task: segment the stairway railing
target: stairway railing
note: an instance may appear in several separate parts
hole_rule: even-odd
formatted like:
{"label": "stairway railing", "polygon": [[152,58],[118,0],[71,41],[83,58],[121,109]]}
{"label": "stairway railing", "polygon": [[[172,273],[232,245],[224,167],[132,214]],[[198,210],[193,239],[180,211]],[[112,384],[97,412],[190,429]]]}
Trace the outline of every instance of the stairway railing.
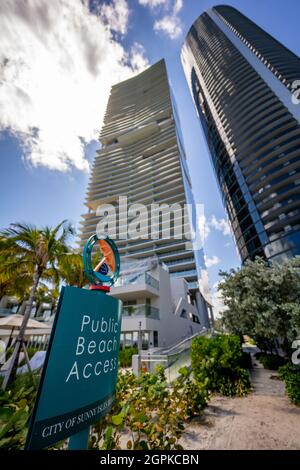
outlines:
{"label": "stairway railing", "polygon": [[169,383],[176,379],[179,375],[179,369],[185,366],[189,367],[191,363],[190,353],[193,339],[199,336],[211,335],[211,331],[205,328],[204,329],[196,333],[167,349],[157,350],[153,352],[145,352],[144,350],[140,358],[140,367],[142,371],[155,372],[156,366],[161,365],[165,370],[166,377]]}

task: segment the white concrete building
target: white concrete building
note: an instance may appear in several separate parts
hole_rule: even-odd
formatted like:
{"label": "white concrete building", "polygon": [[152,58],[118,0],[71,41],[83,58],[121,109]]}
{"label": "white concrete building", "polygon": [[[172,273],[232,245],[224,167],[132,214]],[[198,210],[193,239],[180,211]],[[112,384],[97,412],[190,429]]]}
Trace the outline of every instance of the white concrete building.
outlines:
{"label": "white concrete building", "polygon": [[[23,315],[25,311],[28,301],[19,302],[17,298],[12,296],[4,295],[0,300],[0,318],[16,314]],[[32,347],[44,350],[47,348],[51,331],[51,328],[48,332],[43,329],[33,329],[27,328],[25,338],[27,343],[27,347]],[[52,325],[56,309],[54,305],[47,303],[41,303],[38,307],[34,301],[30,317],[41,322],[43,322],[47,325],[52,328]],[[19,331],[17,327],[12,329],[13,330],[0,328],[0,340],[4,340],[4,343],[11,345],[17,337]]]}
{"label": "white concrete building", "polygon": [[115,286],[111,288],[111,295],[123,300],[123,308],[121,334],[121,346],[138,345],[140,333],[142,349],[168,347],[202,330],[205,322],[201,315],[201,309],[198,309],[196,301],[189,290],[187,281],[183,278],[171,278],[167,266],[154,257],[142,260],[123,261],[121,275]]}
{"label": "white concrete building", "polygon": [[[28,301],[19,302],[17,298],[13,296],[4,295],[0,300],[0,317],[15,313],[22,315],[24,315],[25,310],[28,303]],[[49,303],[43,302],[39,304],[38,309],[36,303],[34,300],[31,312],[30,317],[35,318],[39,321],[48,321],[53,314],[55,309],[53,305]]]}

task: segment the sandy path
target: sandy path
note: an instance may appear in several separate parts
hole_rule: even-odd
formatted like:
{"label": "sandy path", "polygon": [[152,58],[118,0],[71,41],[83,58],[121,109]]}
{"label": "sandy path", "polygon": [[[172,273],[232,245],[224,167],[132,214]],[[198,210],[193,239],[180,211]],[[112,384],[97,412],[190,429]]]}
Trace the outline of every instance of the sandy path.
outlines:
{"label": "sandy path", "polygon": [[229,398],[218,396],[212,398],[202,417],[194,419],[187,425],[185,435],[181,438],[181,443],[184,449],[300,449],[300,408],[291,404],[284,393],[284,384],[280,381],[269,378],[277,373],[262,369],[258,363],[252,374],[253,394],[243,398]]}

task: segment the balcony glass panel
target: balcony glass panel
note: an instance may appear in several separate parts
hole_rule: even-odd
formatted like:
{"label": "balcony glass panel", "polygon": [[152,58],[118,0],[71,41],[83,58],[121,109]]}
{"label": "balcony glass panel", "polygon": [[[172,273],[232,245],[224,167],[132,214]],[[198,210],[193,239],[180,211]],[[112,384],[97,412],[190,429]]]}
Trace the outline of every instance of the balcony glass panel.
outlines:
{"label": "balcony glass panel", "polygon": [[146,272],[147,273],[132,273],[124,275],[121,275],[115,284],[116,288],[117,287],[140,284],[145,283],[150,286],[157,290],[159,290],[159,281]]}
{"label": "balcony glass panel", "polygon": [[145,317],[153,319],[159,319],[159,309],[146,304],[139,304],[141,305],[137,305],[127,306],[123,307],[123,316],[126,317],[134,317],[138,316],[141,317]]}

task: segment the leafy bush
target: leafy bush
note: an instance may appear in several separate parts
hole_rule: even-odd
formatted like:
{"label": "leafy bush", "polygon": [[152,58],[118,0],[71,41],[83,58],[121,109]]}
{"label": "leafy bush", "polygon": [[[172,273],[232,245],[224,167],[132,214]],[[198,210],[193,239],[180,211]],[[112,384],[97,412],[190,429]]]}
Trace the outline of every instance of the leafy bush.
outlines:
{"label": "leafy bush", "polygon": [[179,397],[179,405],[184,408],[184,412],[187,418],[190,418],[196,415],[199,415],[203,409],[206,405],[208,400],[208,392],[206,384],[198,384],[194,379],[192,375],[192,370],[186,367],[182,367],[179,371],[180,375],[172,384],[172,392],[174,395]]}
{"label": "leafy bush", "polygon": [[28,349],[27,347],[27,350],[29,358],[30,360],[34,355],[35,353],[39,351],[39,349],[33,347],[29,347]]}
{"label": "leafy bush", "polygon": [[9,390],[3,391],[0,392],[0,448],[10,450],[18,449],[22,448],[25,443],[30,414],[34,402],[36,391],[32,384],[32,378],[27,374],[23,374],[22,376],[18,377]]}
{"label": "leafy bush", "polygon": [[226,396],[232,396],[236,395],[241,396],[246,395],[250,390],[250,380],[248,372],[243,366],[243,355],[240,340],[238,336],[228,335],[219,335],[212,338],[202,337],[194,338],[192,345],[191,360],[195,379],[198,384],[203,384],[210,392],[218,392]]}
{"label": "leafy bush", "polygon": [[120,366],[123,367],[131,367],[132,363],[132,357],[134,354],[138,354],[138,350],[137,347],[130,347],[126,346],[125,348],[120,350],[119,355]]}
{"label": "leafy bush", "polygon": [[273,353],[276,349],[277,338],[280,338],[287,349],[300,334],[299,316],[300,312],[300,278],[299,274],[300,262],[300,255],[281,263],[270,263],[258,257],[253,261],[248,260],[243,264],[242,268],[237,270],[233,269],[228,272],[220,272],[224,279],[219,284],[219,288],[224,304],[227,308],[222,314],[222,320],[226,330],[233,334],[240,334],[247,335],[253,338],[260,349]]}
{"label": "leafy bush", "polygon": [[292,403],[296,404],[296,405],[300,406],[300,367],[289,363],[278,369],[279,375],[282,380],[284,380],[286,387],[286,392]]}
{"label": "leafy bush", "polygon": [[[181,448],[178,441],[182,434],[185,422],[188,418],[200,413],[208,400],[208,393],[204,384],[197,384],[192,377],[189,369],[181,368],[179,378],[173,382],[172,387],[167,384],[163,368],[159,367],[156,374],[144,374],[138,378],[133,373],[129,372],[119,374],[116,393],[116,398],[113,408],[109,414],[93,427],[90,437],[90,447],[110,450],[124,447],[128,449],[145,449],[168,450]],[[0,391],[0,448],[11,450],[23,448],[26,438],[31,410],[34,402],[36,391],[32,385],[32,379],[29,373],[18,377],[7,392]],[[66,448],[66,441],[55,444],[52,448]]]}
{"label": "leafy bush", "polygon": [[10,348],[7,348],[5,352],[6,352],[6,361],[10,358],[13,352],[13,348],[12,347],[8,347]]}
{"label": "leafy bush", "polygon": [[[38,350],[37,348],[29,347],[31,348],[27,348],[27,352],[30,360]],[[6,351],[6,361],[10,358],[12,354],[14,349],[13,347],[9,347]],[[23,365],[26,363],[25,359],[23,359],[19,364],[19,366]]]}
{"label": "leafy bush", "polygon": [[269,354],[260,352],[255,354],[255,356],[262,364],[265,369],[274,370],[278,370],[278,368],[285,365],[287,361],[284,357],[274,354]]}
{"label": "leafy bush", "polygon": [[191,377],[190,371],[185,368],[181,369],[181,376],[169,388],[163,370],[160,366],[156,374],[142,374],[139,378],[128,372],[119,375],[116,400],[112,412],[92,428],[91,447],[109,450],[122,448],[122,445],[129,449],[137,450],[141,449],[164,450],[171,450],[182,449],[178,442],[184,429],[184,423],[188,417],[198,414],[206,403],[207,397],[207,392],[203,384],[199,386]]}

